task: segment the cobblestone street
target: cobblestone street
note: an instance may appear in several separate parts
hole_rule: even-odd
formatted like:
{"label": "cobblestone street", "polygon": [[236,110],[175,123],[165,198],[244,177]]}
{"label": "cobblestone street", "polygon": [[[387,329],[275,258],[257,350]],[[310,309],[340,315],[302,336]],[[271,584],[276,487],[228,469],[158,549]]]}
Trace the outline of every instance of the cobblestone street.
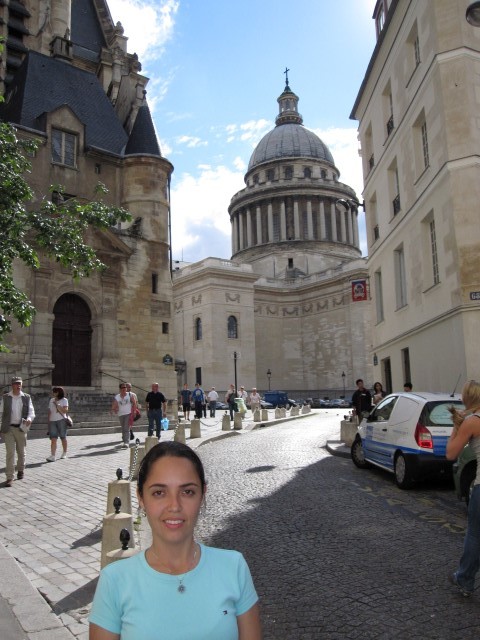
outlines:
{"label": "cobblestone street", "polygon": [[[474,640],[480,636],[479,594],[463,600],[446,581],[460,555],[466,521],[465,506],[457,501],[450,485],[428,484],[405,493],[396,488],[392,476],[377,470],[359,471],[349,459],[331,456],[324,446],[329,439],[338,439],[340,415],[331,411],[320,411],[296,420],[202,445],[199,449],[208,477],[207,509],[199,524],[198,537],[203,543],[241,550],[249,562],[260,598],[265,640],[409,638]],[[105,514],[107,483],[115,478],[116,467],[128,468],[129,453],[118,448],[118,434],[69,438],[69,459],[46,464],[48,440],[29,440],[26,478],[9,489],[1,488],[2,511],[0,541],[19,563],[29,579],[60,616],[64,625],[80,640],[87,640],[86,621],[99,570],[102,519]],[[0,472],[4,465],[4,446],[0,448]],[[143,530],[142,541],[149,537]]]}

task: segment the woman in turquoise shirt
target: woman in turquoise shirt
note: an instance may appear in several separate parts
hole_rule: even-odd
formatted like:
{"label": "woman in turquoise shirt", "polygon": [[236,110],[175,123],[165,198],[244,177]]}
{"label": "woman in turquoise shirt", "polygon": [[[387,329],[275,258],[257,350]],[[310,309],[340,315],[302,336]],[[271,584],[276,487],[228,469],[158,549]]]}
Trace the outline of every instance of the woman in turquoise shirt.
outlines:
{"label": "woman in turquoise shirt", "polygon": [[248,567],[241,553],[204,546],[194,539],[194,530],[206,491],[206,484],[203,466],[197,454],[186,445],[176,442],[164,442],[153,447],[144,458],[139,473],[137,493],[140,506],[145,512],[152,531],[152,544],[146,551],[107,566],[101,573],[90,616],[90,640],[258,640],[262,638],[257,596]]}

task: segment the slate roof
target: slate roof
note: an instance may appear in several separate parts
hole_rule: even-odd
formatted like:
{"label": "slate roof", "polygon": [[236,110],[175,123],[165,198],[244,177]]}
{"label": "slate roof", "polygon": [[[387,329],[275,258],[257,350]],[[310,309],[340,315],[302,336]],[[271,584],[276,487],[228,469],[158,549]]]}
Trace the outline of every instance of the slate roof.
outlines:
{"label": "slate roof", "polygon": [[299,157],[312,158],[324,160],[334,165],[334,160],[332,155],[328,148],[317,135],[300,124],[287,123],[278,125],[271,131],[264,136],[255,149],[250,159],[248,169],[249,170],[260,164],[265,162],[288,157]]}
{"label": "slate roof", "polygon": [[73,66],[67,62],[60,59],[48,57],[30,50],[16,74],[10,87],[12,95],[7,104],[3,104],[0,114],[5,120],[31,129],[45,132],[46,128],[44,115],[66,104],[85,126],[86,146],[101,149],[111,153],[120,155],[125,147],[128,137],[117,116],[97,77],[91,73]]}
{"label": "slate roof", "polygon": [[105,38],[99,22],[95,7],[92,0],[72,0],[71,13],[71,38],[73,45],[73,50],[74,56],[95,61],[99,60],[102,47],[106,46]]}
{"label": "slate roof", "polygon": [[136,119],[125,150],[125,155],[142,154],[148,154],[157,156],[161,156],[161,153],[153,123],[149,108],[145,103],[140,108],[137,114]]}

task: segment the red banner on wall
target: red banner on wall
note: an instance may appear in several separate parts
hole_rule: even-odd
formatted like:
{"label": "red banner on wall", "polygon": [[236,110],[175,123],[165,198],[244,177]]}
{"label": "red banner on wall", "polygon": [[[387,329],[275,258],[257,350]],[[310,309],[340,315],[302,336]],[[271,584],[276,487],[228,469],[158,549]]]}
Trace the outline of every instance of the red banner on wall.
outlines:
{"label": "red banner on wall", "polygon": [[357,301],[363,301],[367,300],[367,283],[365,279],[359,280],[352,281],[352,301],[356,302]]}

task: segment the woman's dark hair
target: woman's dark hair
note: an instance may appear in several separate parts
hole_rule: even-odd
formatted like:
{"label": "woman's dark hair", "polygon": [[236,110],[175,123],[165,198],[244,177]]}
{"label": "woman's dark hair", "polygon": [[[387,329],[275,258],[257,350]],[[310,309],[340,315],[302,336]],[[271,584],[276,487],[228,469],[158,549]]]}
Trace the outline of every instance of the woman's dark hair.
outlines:
{"label": "woman's dark hair", "polygon": [[375,392],[376,390],[377,385],[381,386],[380,387],[380,391],[383,391],[383,387],[382,383],[377,381],[377,382],[374,383],[373,388]]}
{"label": "woman's dark hair", "polygon": [[173,457],[184,458],[190,461],[194,467],[200,480],[202,494],[205,494],[206,483],[204,467],[198,455],[187,445],[180,442],[172,441],[159,443],[150,449],[143,459],[139,471],[137,484],[139,496],[143,496],[143,488],[149,474],[154,463],[158,460],[164,457]]}
{"label": "woman's dark hair", "polygon": [[57,386],[56,386],[52,388],[52,392],[57,393],[58,395],[58,399],[61,399],[65,397],[65,395],[63,387]]}

